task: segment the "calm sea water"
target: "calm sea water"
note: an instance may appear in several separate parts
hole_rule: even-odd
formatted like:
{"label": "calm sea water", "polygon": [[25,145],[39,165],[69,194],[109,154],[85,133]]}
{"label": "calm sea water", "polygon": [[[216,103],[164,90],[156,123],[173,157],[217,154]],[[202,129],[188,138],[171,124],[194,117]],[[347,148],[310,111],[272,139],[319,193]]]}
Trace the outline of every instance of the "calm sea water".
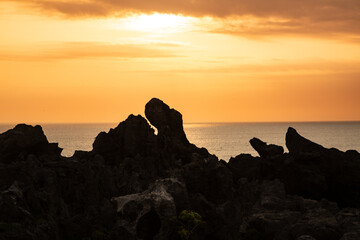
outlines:
{"label": "calm sea water", "polygon": [[[285,140],[285,136],[288,126],[294,127],[303,136],[328,148],[333,147],[343,150],[353,149],[360,152],[360,122],[319,122],[313,123],[308,122],[304,123],[208,123],[184,124],[184,128],[189,141],[200,147],[204,147],[208,149],[210,153],[217,155],[219,158],[228,161],[230,157],[235,156],[241,153],[249,153],[255,156],[259,156],[252,148],[249,143],[250,138],[256,137],[266,142],[283,146],[286,152]],[[91,150],[95,138],[99,132],[106,131],[117,126],[114,122],[113,124],[42,124],[43,129],[47,137],[50,142],[58,142],[60,147],[64,149],[62,153],[63,156],[71,156],[75,150]],[[1,133],[15,126],[15,124],[2,124],[0,128]]]}

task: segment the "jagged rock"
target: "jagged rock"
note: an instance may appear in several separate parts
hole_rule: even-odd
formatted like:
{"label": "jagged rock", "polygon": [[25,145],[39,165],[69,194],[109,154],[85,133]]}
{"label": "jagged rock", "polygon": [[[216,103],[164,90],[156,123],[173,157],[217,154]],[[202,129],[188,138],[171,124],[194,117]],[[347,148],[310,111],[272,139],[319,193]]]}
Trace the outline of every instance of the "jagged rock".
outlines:
{"label": "jagged rock", "polygon": [[287,145],[294,160],[292,165],[288,165],[287,170],[287,176],[284,180],[284,182],[292,183],[288,187],[289,193],[296,194],[315,199],[326,198],[332,201],[336,201],[341,207],[356,206],[360,206],[360,155],[353,151],[347,152],[343,152],[333,148],[327,149],[302,137],[294,129],[289,128],[286,137]]}
{"label": "jagged rock", "polygon": [[0,134],[0,162],[8,163],[17,159],[18,159],[19,155],[23,156],[29,154],[42,154],[51,153],[56,155],[60,155],[62,149],[58,148],[58,144],[50,144],[45,136],[41,126],[37,125],[34,127],[29,125],[23,124],[18,124],[12,129]]}
{"label": "jagged rock", "polygon": [[139,115],[138,116],[130,115],[127,119],[119,124],[115,129],[110,129],[109,133],[102,132],[97,136],[93,144],[93,152],[96,154],[100,154],[104,156],[107,160],[111,160],[113,162],[122,160],[127,157],[134,157],[137,155],[145,156],[152,155],[153,152],[156,151],[156,143],[154,131],[143,117]]}
{"label": "jagged rock", "polygon": [[[276,156],[268,157],[264,158],[269,155],[259,154],[263,157],[258,158],[243,154],[229,160],[228,166],[232,172],[235,182],[240,178],[245,177],[249,179],[268,180],[278,179],[284,183],[286,192],[289,194],[299,195],[308,198],[318,200],[325,198],[331,201],[335,201],[340,207],[360,207],[360,155],[355,151],[342,152],[336,149],[327,149],[306,139],[298,134],[295,129],[289,128],[286,137],[287,145],[291,154],[280,154]],[[267,145],[261,141],[253,138],[251,141],[259,150],[262,147],[267,149]]]}
{"label": "jagged rock", "polygon": [[158,136],[161,137],[161,145],[166,148],[169,147],[174,147],[180,150],[185,150],[190,144],[186,137],[185,133],[183,129],[183,122],[181,113],[174,109],[170,109],[170,107],[162,101],[156,98],[152,98],[146,105],[145,108],[145,113],[146,117],[153,126],[157,128],[158,132]]}
{"label": "jagged rock", "polygon": [[259,153],[260,157],[264,157],[264,158],[277,156],[278,155],[282,155],[284,152],[284,150],[282,146],[278,146],[273,144],[268,145],[266,142],[264,142],[257,138],[252,138],[250,141],[251,146]]}
{"label": "jagged rock", "polygon": [[152,99],[146,106],[145,111],[149,121],[159,130],[157,136],[144,117],[131,115],[108,133],[100,133],[95,140],[92,152],[79,151],[70,158],[61,157],[57,144],[48,143],[40,126],[19,125],[0,135],[0,240],[15,239],[28,239],[37,240],[54,239],[58,240],[101,239],[111,240],[120,239],[165,239],[178,240],[179,236],[170,226],[169,218],[179,214],[181,210],[194,210],[202,216],[205,223],[190,238],[194,240],[214,239],[221,240],[251,239],[278,240],[291,240],[311,237],[317,240],[353,240],[360,235],[360,209],[346,207],[360,207],[360,154],[356,151],[343,152],[336,149],[327,149],[302,137],[290,127],[286,137],[289,153],[284,154],[281,147],[264,143],[256,138],[251,140],[253,147],[258,150],[260,157],[243,154],[231,159],[228,163],[189,143],[183,130],[181,114],[158,99]]}
{"label": "jagged rock", "polygon": [[286,145],[290,153],[293,154],[301,153],[312,152],[324,151],[326,149],[324,147],[305,138],[298,134],[296,130],[294,128],[290,127],[289,127],[286,134]]}

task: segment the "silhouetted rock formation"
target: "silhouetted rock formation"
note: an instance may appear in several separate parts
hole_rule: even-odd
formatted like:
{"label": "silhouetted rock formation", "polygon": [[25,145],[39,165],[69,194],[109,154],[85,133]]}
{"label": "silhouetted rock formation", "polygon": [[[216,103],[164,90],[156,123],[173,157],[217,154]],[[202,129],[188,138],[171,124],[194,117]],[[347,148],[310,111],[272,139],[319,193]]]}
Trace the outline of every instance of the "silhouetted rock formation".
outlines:
{"label": "silhouetted rock formation", "polygon": [[257,138],[254,138],[250,140],[250,142],[251,146],[259,153],[260,157],[265,157],[263,158],[277,156],[277,155],[281,155],[285,152],[284,151],[283,147],[272,144],[268,145],[264,142]]}
{"label": "silhouetted rock formation", "polygon": [[170,109],[164,102],[156,98],[153,98],[146,104],[145,109],[145,113],[146,117],[153,126],[157,128],[159,140],[162,147],[170,150],[171,149],[177,151],[187,151],[187,148],[189,148],[190,144],[186,137],[183,127],[182,115],[174,109]]}
{"label": "silhouetted rock formation", "polygon": [[286,145],[290,153],[293,154],[309,152],[320,152],[325,150],[325,148],[320,145],[313,142],[299,135],[295,129],[291,127],[289,127],[287,132],[286,135]]}
{"label": "silhouetted rock formation", "polygon": [[162,101],[156,98],[153,98],[146,104],[145,109],[145,114],[147,118],[152,125],[158,129],[159,134],[174,136],[174,139],[178,139],[184,143],[188,143],[183,127],[182,115],[174,109],[170,109],[169,106]]}
{"label": "silhouetted rock formation", "polygon": [[58,148],[58,144],[54,143],[49,143],[46,137],[43,132],[42,128],[38,125],[34,127],[28,125],[22,124],[18,124],[15,128],[1,134],[0,135],[0,162],[8,163],[25,156],[29,154],[60,154],[62,149]]}
{"label": "silhouetted rock formation", "polygon": [[[355,151],[342,152],[336,149],[327,149],[303,137],[297,133],[295,129],[289,127],[286,137],[286,144],[291,154],[278,155],[274,157],[275,154],[260,154],[261,158],[255,158],[251,156],[241,155],[235,158],[230,159],[229,166],[234,171],[236,178],[246,177],[246,178],[262,180],[267,179],[279,179],[284,183],[287,193],[299,195],[309,198],[318,200],[325,198],[336,202],[343,207],[349,206],[354,207],[360,207],[360,198],[358,189],[360,189],[360,154]],[[260,148],[268,150],[267,145],[260,140],[256,139],[251,140],[253,147],[260,152]],[[271,159],[267,158],[272,155]]]}
{"label": "silhouetted rock formation", "polygon": [[30,239],[35,240],[55,239],[59,240],[110,239],[180,239],[176,226],[169,220],[185,209],[194,210],[202,216],[205,223],[197,227],[190,239],[218,239],[311,240],[347,240],[360,239],[360,153],[352,150],[342,152],[336,149],[327,149],[301,136],[291,127],[286,134],[286,145],[290,151],[286,154],[281,146],[269,145],[255,137],[249,141],[261,157],[242,154],[230,159],[228,163],[219,160],[205,149],[198,148],[187,140],[183,127],[181,114],[156,98],[146,104],[145,113],[148,120],[158,131],[157,136],[144,117],[131,115],[108,133],[102,132],[95,139],[92,152],[78,151],[70,158],[62,157],[57,144],[49,143],[40,126],[34,127],[22,124],[0,135],[0,240]]}
{"label": "silhouetted rock formation", "polygon": [[157,147],[156,142],[154,131],[149,125],[146,120],[146,119],[139,115],[138,116],[130,115],[125,121],[120,123],[115,129],[111,129],[109,133],[101,132],[96,138],[93,144],[93,153],[99,154],[115,163],[116,160],[120,161],[127,157],[135,157],[138,155],[145,157],[151,155]]}

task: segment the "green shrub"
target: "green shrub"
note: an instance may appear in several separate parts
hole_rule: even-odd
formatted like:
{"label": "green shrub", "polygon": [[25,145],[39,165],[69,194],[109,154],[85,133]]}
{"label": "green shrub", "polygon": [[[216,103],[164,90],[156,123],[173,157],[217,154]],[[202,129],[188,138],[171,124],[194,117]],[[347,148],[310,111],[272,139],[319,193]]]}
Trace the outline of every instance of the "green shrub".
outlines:
{"label": "green shrub", "polygon": [[183,210],[179,215],[171,218],[171,222],[175,225],[176,231],[179,236],[182,240],[189,240],[192,234],[193,234],[197,227],[204,223],[202,220],[202,218],[197,212],[189,210]]}

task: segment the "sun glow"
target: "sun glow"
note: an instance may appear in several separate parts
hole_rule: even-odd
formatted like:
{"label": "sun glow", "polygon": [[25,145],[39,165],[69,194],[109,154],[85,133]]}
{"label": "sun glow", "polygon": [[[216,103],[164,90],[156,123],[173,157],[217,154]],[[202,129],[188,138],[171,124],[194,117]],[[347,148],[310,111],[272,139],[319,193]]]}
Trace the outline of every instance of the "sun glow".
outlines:
{"label": "sun glow", "polygon": [[150,15],[143,14],[139,15],[134,15],[127,18],[122,19],[120,24],[121,28],[125,28],[127,30],[146,32],[168,33],[179,32],[187,30],[191,25],[191,24],[195,19],[191,17],[187,17],[179,15],[155,13]]}

